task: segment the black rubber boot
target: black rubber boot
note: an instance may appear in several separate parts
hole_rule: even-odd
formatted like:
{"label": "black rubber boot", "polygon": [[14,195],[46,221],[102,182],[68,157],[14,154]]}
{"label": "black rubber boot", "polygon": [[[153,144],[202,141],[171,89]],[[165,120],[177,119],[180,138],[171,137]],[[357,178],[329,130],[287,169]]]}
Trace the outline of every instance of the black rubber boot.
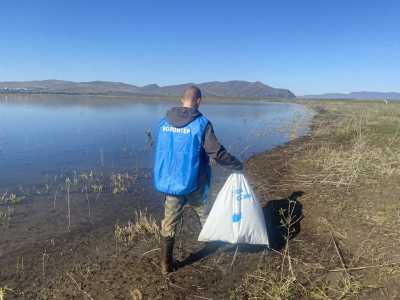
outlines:
{"label": "black rubber boot", "polygon": [[167,274],[172,272],[175,271],[174,261],[173,256],[174,238],[168,237],[163,237],[161,243],[161,259],[160,264],[161,262],[161,270],[162,274]]}

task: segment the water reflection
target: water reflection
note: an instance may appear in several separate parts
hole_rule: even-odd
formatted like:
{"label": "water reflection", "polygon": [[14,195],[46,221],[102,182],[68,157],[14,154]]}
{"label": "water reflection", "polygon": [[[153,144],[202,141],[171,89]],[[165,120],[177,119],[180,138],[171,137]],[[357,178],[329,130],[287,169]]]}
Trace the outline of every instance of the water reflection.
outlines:
{"label": "water reflection", "polygon": [[[150,139],[155,136],[158,121],[170,107],[174,106],[177,102],[168,100],[113,98],[86,96],[37,95],[9,96],[0,94],[0,186],[30,183],[34,183],[47,174],[55,174],[67,170],[148,168],[152,165],[153,149]],[[286,142],[291,138],[305,134],[312,114],[303,107],[295,104],[232,102],[206,103],[202,104],[201,111],[213,122],[216,133],[220,140],[233,154],[246,158],[253,154]]]}

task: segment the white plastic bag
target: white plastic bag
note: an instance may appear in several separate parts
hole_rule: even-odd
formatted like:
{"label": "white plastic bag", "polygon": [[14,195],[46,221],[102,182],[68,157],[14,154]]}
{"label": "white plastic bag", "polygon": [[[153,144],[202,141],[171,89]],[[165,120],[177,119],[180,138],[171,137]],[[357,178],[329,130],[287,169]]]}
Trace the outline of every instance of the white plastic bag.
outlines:
{"label": "white plastic bag", "polygon": [[235,244],[239,243],[263,245],[269,245],[267,231],[264,217],[262,209],[251,188],[243,174],[235,173],[230,175],[223,187],[219,193],[198,238],[199,241],[222,241]]}

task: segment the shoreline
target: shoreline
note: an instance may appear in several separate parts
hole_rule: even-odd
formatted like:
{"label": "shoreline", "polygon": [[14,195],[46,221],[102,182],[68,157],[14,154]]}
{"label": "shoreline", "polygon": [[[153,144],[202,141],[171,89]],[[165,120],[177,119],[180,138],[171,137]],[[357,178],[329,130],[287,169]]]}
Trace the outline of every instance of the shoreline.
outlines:
{"label": "shoreline", "polygon": [[[42,96],[47,97],[57,96],[74,98],[73,97],[99,98],[102,99],[112,98],[117,99],[122,99],[134,101],[141,100],[180,100],[180,95],[173,96],[175,95],[148,95],[128,94],[124,95],[118,94],[114,95],[110,94],[94,94],[54,93],[0,93],[0,96],[29,97],[35,96],[40,97]],[[254,101],[258,102],[267,101],[265,102],[273,101],[282,102],[286,101],[289,103],[299,99],[295,98],[291,98],[267,97],[247,97],[239,96],[235,97],[215,96],[203,96],[203,100],[207,102],[210,101],[238,101],[250,102]]]}
{"label": "shoreline", "polygon": [[[240,246],[226,244],[206,254],[197,239],[200,228],[190,208],[185,208],[183,225],[177,238],[176,257],[182,264],[178,270],[165,278],[158,270],[159,256],[158,235],[144,234],[131,242],[118,241],[115,228],[124,229],[150,225],[157,227],[162,214],[162,198],[151,189],[143,189],[145,182],[130,193],[123,194],[103,193],[98,201],[90,193],[92,217],[88,216],[87,199],[78,190],[71,194],[71,207],[72,225],[70,233],[66,227],[66,202],[61,191],[54,206],[53,193],[38,195],[39,206],[27,205],[26,210],[16,210],[16,220],[12,220],[6,235],[0,262],[5,268],[0,270],[1,283],[27,299],[47,298],[68,299],[89,296],[95,299],[130,298],[133,290],[144,299],[187,298],[228,299],[266,298],[281,299],[311,299],[366,298],[370,299],[395,298],[399,295],[400,265],[397,242],[400,238],[397,216],[400,172],[394,156],[390,164],[377,165],[376,157],[383,159],[376,147],[389,144],[375,138],[387,138],[392,144],[391,151],[397,151],[400,139],[394,140],[400,119],[400,105],[386,106],[382,104],[372,104],[324,102],[306,104],[316,111],[310,127],[310,134],[252,156],[246,161],[245,172],[262,206],[266,219],[272,250],[268,252],[263,248]],[[151,217],[145,222],[134,217],[139,210]],[[284,227],[289,216],[294,216],[288,230]],[[379,127],[382,122],[387,125],[392,123],[392,131],[388,131],[388,126]],[[51,223],[53,232],[42,232]],[[21,270],[21,256],[25,264]],[[22,239],[18,235],[19,231],[24,233]],[[11,249],[5,246],[15,242]],[[378,176],[377,172],[389,172]]]}

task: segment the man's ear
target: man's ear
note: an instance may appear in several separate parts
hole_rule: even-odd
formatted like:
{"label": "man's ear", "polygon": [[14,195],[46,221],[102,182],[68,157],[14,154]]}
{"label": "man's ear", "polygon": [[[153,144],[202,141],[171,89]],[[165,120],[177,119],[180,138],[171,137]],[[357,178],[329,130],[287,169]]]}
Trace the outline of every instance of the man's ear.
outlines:
{"label": "man's ear", "polygon": [[199,98],[195,101],[197,102],[197,106],[201,106],[200,105],[202,98]]}

